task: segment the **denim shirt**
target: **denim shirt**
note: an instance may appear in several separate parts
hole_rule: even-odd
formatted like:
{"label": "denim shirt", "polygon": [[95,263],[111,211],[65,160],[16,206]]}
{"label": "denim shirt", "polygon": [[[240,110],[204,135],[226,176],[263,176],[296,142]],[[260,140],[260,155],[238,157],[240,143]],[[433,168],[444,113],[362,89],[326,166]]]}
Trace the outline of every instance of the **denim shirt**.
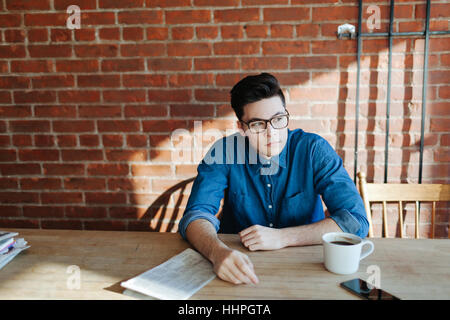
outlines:
{"label": "denim shirt", "polygon": [[[369,226],[363,202],[353,182],[344,168],[342,160],[326,140],[318,135],[305,132],[301,129],[288,130],[288,140],[281,153],[268,159],[264,159],[248,144],[248,139],[237,133],[219,140],[214,144],[198,166],[198,174],[193,184],[191,193],[183,216],[179,224],[179,233],[186,240],[186,229],[189,223],[197,219],[204,219],[210,221],[218,233],[237,233],[246,228],[256,224],[268,227],[281,228],[305,225],[325,219],[321,196],[328,209],[330,216],[344,232],[355,234],[363,238],[367,236]],[[220,221],[216,215],[220,208],[220,201],[224,200]]]}

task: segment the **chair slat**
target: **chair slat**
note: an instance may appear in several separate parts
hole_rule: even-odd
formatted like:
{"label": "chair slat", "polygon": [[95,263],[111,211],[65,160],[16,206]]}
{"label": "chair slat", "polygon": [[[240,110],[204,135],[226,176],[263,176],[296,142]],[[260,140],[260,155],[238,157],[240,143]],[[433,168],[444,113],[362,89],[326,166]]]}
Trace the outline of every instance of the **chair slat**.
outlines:
{"label": "chair slat", "polygon": [[418,239],[419,239],[419,201],[415,201],[415,238]]}
{"label": "chair slat", "polygon": [[431,238],[434,238],[435,236],[435,217],[436,203],[434,200],[432,203],[432,208],[431,225],[431,229],[432,227],[431,234]]}
{"label": "chair slat", "polygon": [[365,187],[366,195],[369,202],[376,201],[410,201],[450,201],[450,185],[436,184],[390,184],[392,183],[384,184],[372,184],[368,183]]}
{"label": "chair slat", "polygon": [[403,212],[402,201],[399,201],[398,204],[399,219],[400,231],[400,237],[403,238],[404,238],[403,229]]}

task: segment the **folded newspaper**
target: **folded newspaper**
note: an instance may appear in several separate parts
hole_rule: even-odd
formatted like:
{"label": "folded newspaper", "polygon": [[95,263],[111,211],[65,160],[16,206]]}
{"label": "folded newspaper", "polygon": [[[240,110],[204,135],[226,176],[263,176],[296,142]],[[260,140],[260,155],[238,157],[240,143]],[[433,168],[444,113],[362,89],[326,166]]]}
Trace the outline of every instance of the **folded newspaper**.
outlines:
{"label": "folded newspaper", "polygon": [[23,238],[13,238],[18,235],[18,233],[12,232],[0,231],[0,270],[7,264],[16,256],[22,251],[30,247],[27,243]]}
{"label": "folded newspaper", "polygon": [[124,294],[139,298],[143,298],[149,296],[159,299],[166,300],[183,300],[188,298],[216,277],[211,263],[200,254],[189,248],[163,263],[127,281],[121,283],[121,286],[128,289]]}

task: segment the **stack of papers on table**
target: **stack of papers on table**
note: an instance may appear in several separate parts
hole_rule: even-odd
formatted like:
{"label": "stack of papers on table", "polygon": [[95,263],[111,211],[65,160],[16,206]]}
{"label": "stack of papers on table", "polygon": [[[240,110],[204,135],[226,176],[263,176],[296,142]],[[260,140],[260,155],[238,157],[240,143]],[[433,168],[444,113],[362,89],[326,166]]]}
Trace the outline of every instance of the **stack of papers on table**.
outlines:
{"label": "stack of papers on table", "polygon": [[[216,277],[211,263],[200,254],[189,248],[178,254],[167,261],[127,281],[121,283],[121,286],[126,288],[134,292],[164,300],[183,300],[188,298]],[[136,297],[140,295],[129,294]]]}
{"label": "stack of papers on table", "polygon": [[27,243],[23,238],[13,238],[18,235],[18,233],[12,232],[0,231],[0,269],[1,269],[22,251],[28,248]]}

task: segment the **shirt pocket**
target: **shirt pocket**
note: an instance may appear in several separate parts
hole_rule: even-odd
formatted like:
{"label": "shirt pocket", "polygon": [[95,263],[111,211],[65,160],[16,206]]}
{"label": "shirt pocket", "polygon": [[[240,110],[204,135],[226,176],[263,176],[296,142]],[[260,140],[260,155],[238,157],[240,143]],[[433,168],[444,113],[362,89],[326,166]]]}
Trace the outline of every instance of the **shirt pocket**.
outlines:
{"label": "shirt pocket", "polygon": [[303,225],[308,223],[311,217],[313,208],[313,204],[308,197],[306,192],[302,191],[281,200],[280,225],[283,227]]}

